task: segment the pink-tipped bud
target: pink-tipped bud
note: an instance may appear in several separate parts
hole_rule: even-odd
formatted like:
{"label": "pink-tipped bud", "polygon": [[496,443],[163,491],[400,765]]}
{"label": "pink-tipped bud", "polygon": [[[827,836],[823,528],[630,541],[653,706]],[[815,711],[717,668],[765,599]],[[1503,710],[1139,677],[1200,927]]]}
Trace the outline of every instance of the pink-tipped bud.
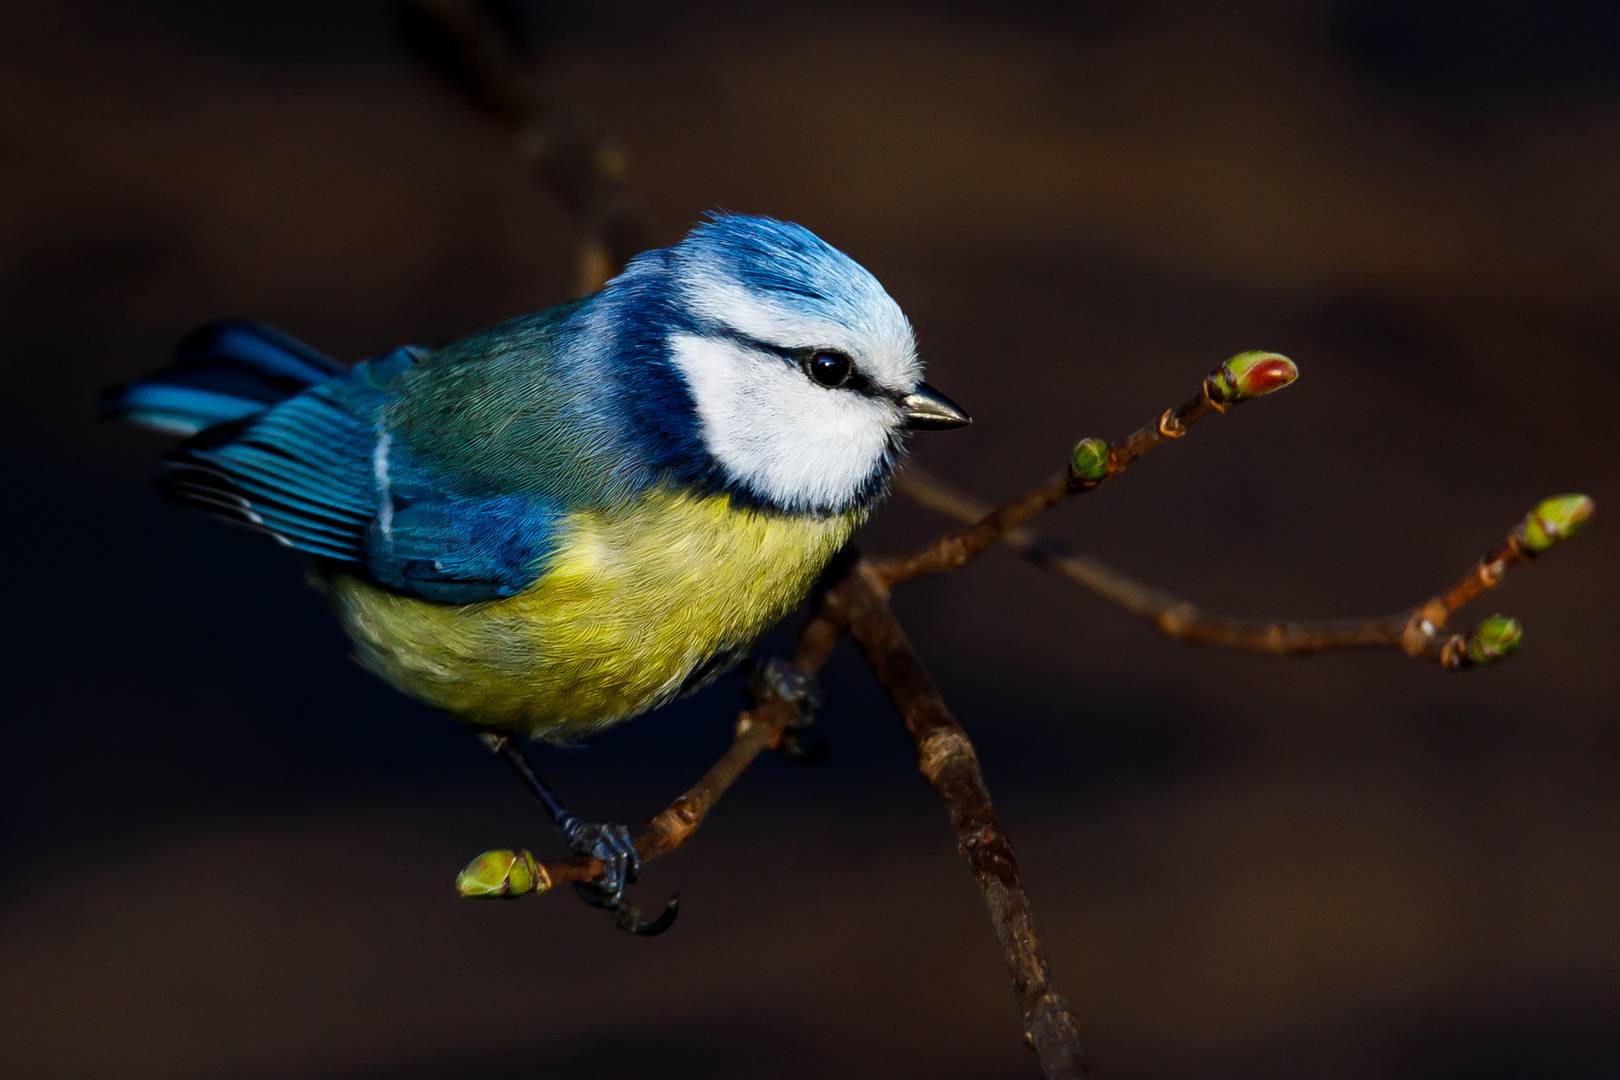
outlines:
{"label": "pink-tipped bud", "polygon": [[1251,351],[1232,357],[1211,374],[1208,381],[1212,397],[1223,404],[1234,403],[1266,395],[1290,384],[1299,376],[1297,366],[1289,359],[1279,354],[1262,351]]}

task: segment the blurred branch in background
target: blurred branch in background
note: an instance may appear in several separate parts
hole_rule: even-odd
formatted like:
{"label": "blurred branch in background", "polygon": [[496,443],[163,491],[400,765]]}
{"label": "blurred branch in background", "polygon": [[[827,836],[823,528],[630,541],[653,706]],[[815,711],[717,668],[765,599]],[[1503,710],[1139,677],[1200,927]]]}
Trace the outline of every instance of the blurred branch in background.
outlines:
{"label": "blurred branch in background", "polygon": [[[922,774],[940,795],[991,915],[1024,1019],[1027,1040],[1049,1078],[1085,1075],[1076,1019],[1052,981],[1009,841],[995,814],[972,743],[951,713],[887,603],[891,587],[961,567],[999,543],[1116,603],[1174,640],[1295,656],[1333,649],[1395,648],[1453,669],[1482,665],[1510,655],[1522,634],[1516,619],[1485,619],[1469,636],[1443,633],[1450,614],[1499,582],[1507,567],[1528,561],[1576,532],[1593,511],[1590,498],[1566,495],[1544,501],[1458,585],[1407,612],[1383,618],[1308,623],[1240,620],[1211,615],[1031,533],[1027,523],[1067,498],[1106,483],[1146,451],[1183,436],[1198,419],[1289,385],[1299,374],[1292,361],[1272,353],[1252,352],[1233,357],[1207,376],[1193,397],[1115,444],[1091,437],[1075,444],[1066,467],[1033,490],[994,511],[915,467],[897,478],[898,491],[969,526],[906,557],[872,563],[851,552],[828,572],[799,640],[792,669],[775,661],[749,682],[754,705],[739,716],[733,744],[703,778],[654,818],[635,844],[643,861],[682,847],[730,785],[768,748],[803,758],[797,739],[809,717],[793,683],[818,671],[845,629],[864,652],[912,735]],[[505,125],[583,233],[579,290],[592,292],[651,242],[640,212],[623,190],[627,156],[580,111],[541,93],[520,37],[477,0],[404,0],[405,27],[417,51],[480,109]],[[513,897],[543,892],[562,882],[589,882],[604,872],[600,861],[578,858],[539,864],[528,851],[484,853],[461,873],[457,888],[468,897]],[[619,925],[633,929],[641,913],[628,907],[614,914]]]}
{"label": "blurred branch in background", "polygon": [[475,106],[510,129],[520,157],[534,163],[546,184],[579,228],[582,238],[578,283],[580,295],[598,290],[629,258],[652,246],[641,211],[625,193],[623,183],[629,162],[623,148],[602,134],[584,111],[545,95],[526,60],[524,42],[486,8],[471,0],[409,0],[402,8],[405,33],[418,54],[461,91]]}

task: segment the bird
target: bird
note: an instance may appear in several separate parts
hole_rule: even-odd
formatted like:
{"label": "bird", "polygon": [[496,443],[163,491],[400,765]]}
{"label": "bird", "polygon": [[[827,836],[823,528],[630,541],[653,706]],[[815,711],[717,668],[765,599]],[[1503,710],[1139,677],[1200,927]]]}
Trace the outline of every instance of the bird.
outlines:
{"label": "bird", "polygon": [[311,558],[311,581],[324,593],[362,664],[400,691],[486,734],[541,798],[572,851],[602,859],[604,875],[580,891],[594,904],[616,910],[640,866],[624,825],[586,822],[570,813],[524,761],[511,736],[570,743],[695,691],[741,661],[758,637],[794,609],[886,492],[911,432],[970,424],[962,408],[924,381],[913,328],[899,306],[867,269],[802,226],[770,217],[713,212],[672,246],[640,253],[598,292],[504,322],[441,347],[406,346],[348,367],[268,325],[240,318],[206,325],[179,341],[172,366],[105,391],[104,415],[181,437],[157,481],[167,497],[256,529]]}

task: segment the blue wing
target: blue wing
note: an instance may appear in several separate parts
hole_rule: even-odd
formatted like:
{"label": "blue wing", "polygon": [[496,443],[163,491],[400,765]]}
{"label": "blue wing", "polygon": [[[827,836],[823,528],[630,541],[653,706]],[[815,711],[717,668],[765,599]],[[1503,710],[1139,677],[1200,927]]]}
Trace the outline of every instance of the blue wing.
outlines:
{"label": "blue wing", "polygon": [[436,601],[468,603],[513,595],[529,587],[539,576],[551,551],[560,514],[531,497],[501,496],[478,499],[448,498],[417,488],[421,502],[395,491],[392,511],[379,514],[367,531],[366,566],[383,583]]}
{"label": "blue wing", "polygon": [[513,595],[529,587],[543,570],[561,514],[541,496],[473,495],[456,490],[455,478],[420,461],[384,427],[385,412],[396,378],[422,359],[421,350],[401,349],[313,386],[273,407],[205,430],[179,447],[161,484],[171,497],[266,531],[287,546],[364,571],[385,585],[437,601],[467,603]]}

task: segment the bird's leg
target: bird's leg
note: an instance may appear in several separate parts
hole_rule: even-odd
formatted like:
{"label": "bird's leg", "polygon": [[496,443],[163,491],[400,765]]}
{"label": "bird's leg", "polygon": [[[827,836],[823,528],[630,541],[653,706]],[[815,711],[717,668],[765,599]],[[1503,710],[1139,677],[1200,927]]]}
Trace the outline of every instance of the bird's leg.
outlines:
{"label": "bird's leg", "polygon": [[673,897],[662,915],[648,923],[641,922],[636,907],[622,907],[625,887],[638,879],[641,868],[641,859],[626,825],[616,823],[585,822],[568,810],[533,768],[522,751],[508,734],[486,733],[482,736],[490,748],[505,759],[524,784],[538,798],[573,853],[601,861],[604,868],[602,876],[590,882],[575,882],[576,891],[589,903],[614,913],[616,924],[633,933],[650,936],[660,933],[673,922],[677,903]]}
{"label": "bird's leg", "polygon": [[773,657],[765,660],[748,659],[742,668],[750,701],[754,706],[769,696],[778,697],[794,706],[794,719],[784,730],[778,749],[785,757],[805,765],[818,765],[828,756],[826,739],[819,739],[809,749],[802,746],[799,739],[801,733],[809,727],[822,705],[821,691],[813,676],[794,665],[778,658]]}

